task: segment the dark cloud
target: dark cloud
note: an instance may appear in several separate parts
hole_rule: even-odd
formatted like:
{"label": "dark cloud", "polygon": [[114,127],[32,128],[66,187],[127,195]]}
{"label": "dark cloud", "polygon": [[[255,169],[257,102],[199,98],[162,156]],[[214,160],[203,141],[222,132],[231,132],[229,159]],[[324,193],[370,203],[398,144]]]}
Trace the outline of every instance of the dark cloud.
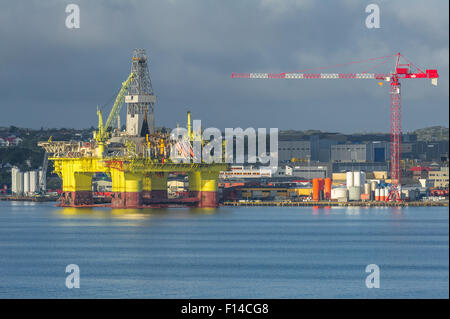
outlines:
{"label": "dark cloud", "polygon": [[[349,0],[339,1],[252,0],[236,1],[177,0],[167,1],[72,1],[81,7],[81,29],[69,30],[64,26],[66,1],[2,1],[0,13],[0,110],[0,126],[13,125],[32,127],[87,127],[96,124],[95,107],[110,101],[128,74],[132,50],[137,47],[147,48],[150,58],[150,68],[154,89],[159,98],[156,107],[156,125],[172,127],[185,122],[185,113],[189,108],[205,125],[219,127],[277,127],[281,129],[317,129],[346,132],[359,131],[387,131],[389,127],[389,99],[387,86],[379,87],[375,81],[331,81],[230,80],[230,72],[278,72],[320,67],[401,52],[420,66],[438,69],[441,77],[439,87],[432,87],[428,80],[403,81],[403,127],[408,130],[431,125],[448,125],[448,51],[448,1],[374,1],[381,9],[381,28],[368,30],[364,24],[366,2]],[[372,65],[358,65],[352,67],[336,69],[336,72],[364,71]],[[393,64],[380,66],[380,71],[389,71]]]}

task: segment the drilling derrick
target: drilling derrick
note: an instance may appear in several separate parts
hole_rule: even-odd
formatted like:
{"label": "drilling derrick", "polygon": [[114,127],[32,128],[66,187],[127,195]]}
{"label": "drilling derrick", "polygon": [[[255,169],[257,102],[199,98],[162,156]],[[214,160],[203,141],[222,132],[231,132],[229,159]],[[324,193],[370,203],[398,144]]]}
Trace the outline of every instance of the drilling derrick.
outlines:
{"label": "drilling derrick", "polygon": [[136,76],[129,88],[125,101],[127,105],[126,131],[129,136],[146,136],[147,133],[154,134],[154,105],[156,101],[156,97],[154,94],[148,68],[148,58],[144,49],[135,49],[133,53],[131,69],[131,73],[135,74]]}

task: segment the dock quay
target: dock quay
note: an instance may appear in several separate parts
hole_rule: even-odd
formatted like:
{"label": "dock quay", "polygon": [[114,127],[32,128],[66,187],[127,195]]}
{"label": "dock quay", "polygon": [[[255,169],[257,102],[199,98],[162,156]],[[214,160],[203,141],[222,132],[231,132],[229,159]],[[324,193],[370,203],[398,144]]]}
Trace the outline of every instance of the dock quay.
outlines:
{"label": "dock quay", "polygon": [[328,201],[321,201],[319,202],[311,201],[241,201],[226,201],[222,203],[222,206],[279,206],[288,207],[292,206],[303,207],[327,207],[331,206],[344,207],[443,207],[448,207],[449,201],[426,201],[428,202],[421,201],[401,202],[391,201],[387,202],[371,201],[352,201],[348,202]]}

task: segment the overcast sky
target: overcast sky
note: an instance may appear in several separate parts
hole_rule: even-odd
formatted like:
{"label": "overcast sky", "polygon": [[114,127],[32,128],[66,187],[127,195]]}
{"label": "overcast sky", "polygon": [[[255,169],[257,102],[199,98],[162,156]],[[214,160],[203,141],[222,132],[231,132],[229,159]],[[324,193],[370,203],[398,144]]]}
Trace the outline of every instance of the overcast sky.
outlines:
{"label": "overcast sky", "polygon": [[[344,132],[389,132],[389,85],[379,86],[375,80],[252,80],[230,78],[231,72],[285,72],[322,67],[401,52],[421,68],[437,68],[440,75],[439,87],[432,86],[429,80],[403,80],[402,87],[404,131],[435,125],[448,125],[449,107],[449,2],[445,0],[425,1],[400,0],[392,1],[234,0],[106,1],[59,1],[55,0],[15,1],[0,0],[0,126],[85,128],[97,124],[96,107],[110,101],[130,72],[130,60],[134,48],[145,48],[149,56],[151,78],[158,101],[155,107],[156,125],[170,127],[185,123],[186,111],[191,109],[194,119],[201,119],[204,127],[273,127],[298,130],[315,129]],[[68,3],[79,4],[81,21],[79,29],[67,29],[65,8]],[[365,7],[370,3],[379,4],[381,29],[367,29]],[[357,64],[352,66],[326,70],[330,72],[364,72],[374,64]],[[387,62],[375,70],[381,72],[391,71],[393,63]]]}

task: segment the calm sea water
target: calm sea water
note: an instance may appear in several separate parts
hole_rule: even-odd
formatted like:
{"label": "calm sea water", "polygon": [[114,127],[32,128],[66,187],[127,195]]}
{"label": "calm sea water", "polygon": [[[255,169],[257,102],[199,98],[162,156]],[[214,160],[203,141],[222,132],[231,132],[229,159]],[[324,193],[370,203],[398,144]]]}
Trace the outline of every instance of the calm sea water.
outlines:
{"label": "calm sea water", "polygon": [[[128,210],[56,208],[50,203],[0,202],[0,298],[185,298],[449,298],[449,208],[405,208],[401,209],[379,208],[283,208],[273,207],[239,208],[223,207],[217,210],[173,209],[147,210]],[[65,285],[67,264],[77,264],[80,269],[80,289],[68,289]],[[377,264],[380,269],[380,289],[368,289],[365,284],[367,264]]]}

